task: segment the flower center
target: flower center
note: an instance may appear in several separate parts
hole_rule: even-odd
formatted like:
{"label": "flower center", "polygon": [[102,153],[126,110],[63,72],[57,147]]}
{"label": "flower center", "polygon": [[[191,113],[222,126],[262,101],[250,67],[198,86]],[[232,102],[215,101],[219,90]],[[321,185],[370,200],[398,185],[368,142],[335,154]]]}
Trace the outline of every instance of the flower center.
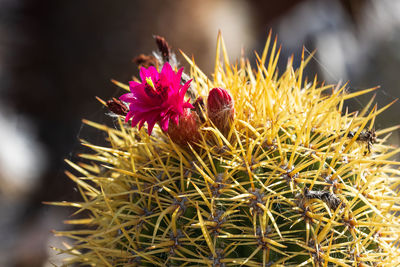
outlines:
{"label": "flower center", "polygon": [[151,78],[152,77],[147,77],[146,80],[147,85],[148,85],[155,90],[156,90],[153,82]]}
{"label": "flower center", "polygon": [[152,78],[151,80],[151,77],[147,77],[146,79],[145,90],[146,94],[150,97],[155,98],[162,99],[166,97],[168,90],[169,87],[162,84],[161,84],[160,80],[157,80],[154,85]]}

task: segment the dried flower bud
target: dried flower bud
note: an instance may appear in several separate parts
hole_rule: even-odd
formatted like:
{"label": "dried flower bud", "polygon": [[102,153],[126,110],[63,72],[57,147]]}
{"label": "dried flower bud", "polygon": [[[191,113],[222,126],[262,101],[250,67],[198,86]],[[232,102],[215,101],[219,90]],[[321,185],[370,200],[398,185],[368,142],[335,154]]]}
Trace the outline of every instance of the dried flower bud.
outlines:
{"label": "dried flower bud", "polygon": [[170,47],[168,43],[165,39],[166,38],[156,35],[154,37],[158,48],[162,56],[164,62],[168,62],[170,59]]}
{"label": "dried flower bud", "polygon": [[111,99],[113,100],[108,100],[106,103],[109,110],[114,113],[118,115],[125,116],[127,115],[128,111],[128,107],[121,101],[115,98]]}
{"label": "dried flower bud", "polygon": [[142,67],[148,68],[151,66],[155,66],[157,65],[157,61],[155,57],[151,55],[140,54],[140,55],[134,58],[133,59],[132,61],[138,65]]}
{"label": "dried flower bud", "polygon": [[233,100],[230,94],[227,90],[220,88],[213,88],[209,93],[207,101],[207,111],[209,119],[213,122],[216,127],[225,135],[229,134],[231,124],[233,120],[234,116],[234,105]]}

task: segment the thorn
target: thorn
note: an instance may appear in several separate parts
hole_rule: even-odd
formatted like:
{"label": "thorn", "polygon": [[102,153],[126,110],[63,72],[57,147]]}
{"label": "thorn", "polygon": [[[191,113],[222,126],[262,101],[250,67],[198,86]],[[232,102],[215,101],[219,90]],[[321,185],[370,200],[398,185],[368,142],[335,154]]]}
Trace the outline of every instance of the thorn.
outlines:
{"label": "thorn", "polygon": [[98,96],[94,97],[102,104],[105,106],[107,106],[107,103],[99,97]]}

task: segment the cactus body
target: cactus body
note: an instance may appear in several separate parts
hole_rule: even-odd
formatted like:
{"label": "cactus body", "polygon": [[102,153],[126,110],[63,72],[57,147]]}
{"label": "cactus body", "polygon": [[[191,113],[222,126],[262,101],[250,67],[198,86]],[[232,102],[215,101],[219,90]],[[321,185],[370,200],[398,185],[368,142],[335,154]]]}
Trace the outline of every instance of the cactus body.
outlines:
{"label": "cactus body", "polygon": [[[373,131],[374,119],[389,106],[379,109],[370,103],[358,113],[348,113],[343,107],[346,100],[374,90],[370,89],[354,93],[345,93],[345,86],[336,87],[319,84],[316,79],[308,81],[303,78],[303,70],[309,58],[303,59],[299,69],[294,70],[290,59],[285,71],[278,75],[276,68],[279,53],[274,42],[270,47],[270,38],[255,70],[243,59],[235,66],[230,65],[221,36],[218,38],[216,69],[212,80],[208,79],[190,59],[192,84],[190,89],[205,100],[211,88],[225,88],[234,99],[234,118],[229,111],[228,126],[218,129],[203,106],[196,110],[200,125],[195,142],[177,142],[156,125],[150,137],[145,129],[132,128],[119,118],[117,129],[86,121],[90,125],[108,133],[109,147],[101,147],[84,142],[95,153],[80,155],[94,164],[68,162],[81,176],[67,173],[77,184],[83,198],[82,203],[63,203],[87,212],[87,218],[67,221],[72,224],[82,224],[82,229],[57,233],[76,240],[74,247],[59,250],[72,255],[65,265],[75,263],[98,266],[400,266],[400,252],[399,247],[400,221],[397,215],[400,209],[399,178],[398,163],[390,160],[400,150],[384,143],[386,134],[395,128]],[[179,134],[173,124],[175,140]]]}

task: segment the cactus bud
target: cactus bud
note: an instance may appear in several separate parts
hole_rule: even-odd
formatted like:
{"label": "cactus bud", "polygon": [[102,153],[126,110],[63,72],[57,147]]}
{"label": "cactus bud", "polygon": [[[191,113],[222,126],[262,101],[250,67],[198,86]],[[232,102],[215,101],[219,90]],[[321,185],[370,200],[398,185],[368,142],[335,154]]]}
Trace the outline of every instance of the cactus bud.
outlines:
{"label": "cactus bud", "polygon": [[200,135],[199,131],[200,119],[196,112],[188,108],[183,110],[183,115],[179,117],[179,124],[170,124],[170,125],[167,131],[172,141],[182,147],[186,148],[188,143],[193,145],[200,140]]}
{"label": "cactus bud", "polygon": [[233,120],[234,116],[234,105],[233,100],[230,94],[227,90],[220,88],[213,88],[209,93],[207,101],[207,110],[209,119],[213,122],[216,127],[225,135],[229,134],[231,124]]}

